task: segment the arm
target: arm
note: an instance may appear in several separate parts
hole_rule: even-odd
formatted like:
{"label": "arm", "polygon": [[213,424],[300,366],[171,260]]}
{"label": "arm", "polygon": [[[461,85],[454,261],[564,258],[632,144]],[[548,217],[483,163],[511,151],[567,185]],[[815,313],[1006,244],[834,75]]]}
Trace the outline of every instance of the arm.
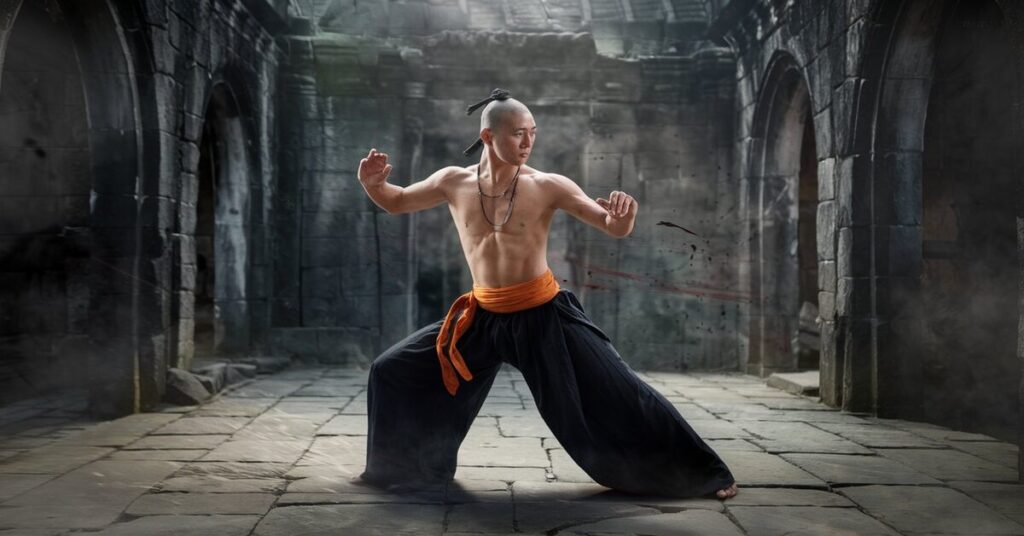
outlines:
{"label": "arm", "polygon": [[388,155],[372,148],[367,157],[361,160],[357,176],[367,194],[375,204],[390,214],[399,214],[419,211],[431,208],[447,201],[447,197],[442,188],[443,179],[450,174],[451,168],[444,168],[432,174],[424,180],[405,187],[397,186],[386,181],[393,167],[387,161]]}
{"label": "arm", "polygon": [[629,235],[633,230],[638,209],[638,205],[634,198],[620,191],[612,191],[608,199],[601,198],[595,199],[589,198],[575,182],[561,175],[551,174],[550,176],[554,182],[555,198],[555,207],[564,210],[583,222],[603,231],[610,236],[621,238]]}

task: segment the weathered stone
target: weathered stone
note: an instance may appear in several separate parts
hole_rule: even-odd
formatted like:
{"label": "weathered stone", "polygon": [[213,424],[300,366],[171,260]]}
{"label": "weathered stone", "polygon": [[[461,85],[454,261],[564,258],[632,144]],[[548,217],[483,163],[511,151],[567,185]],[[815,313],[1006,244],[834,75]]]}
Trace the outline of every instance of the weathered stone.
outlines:
{"label": "weathered stone", "polygon": [[150,487],[179,468],[180,464],[168,462],[124,461],[96,461],[37,487],[6,502],[0,526],[8,528],[101,528],[115,521],[127,506]]}
{"label": "weathered stone", "polygon": [[167,372],[165,400],[173,404],[186,405],[200,404],[209,398],[211,393],[196,375],[180,369],[174,368],[170,368]]}
{"label": "weathered stone", "polygon": [[172,449],[212,449],[229,438],[229,435],[219,434],[221,435],[190,435],[170,436],[164,435],[144,437],[126,446],[126,450]]}
{"label": "weathered stone", "polygon": [[1024,526],[1024,485],[1017,484],[965,481],[948,482],[948,485],[965,493],[974,499],[984,504]]}
{"label": "weathered stone", "polygon": [[280,478],[288,472],[290,464],[258,462],[258,463],[197,461],[189,464],[182,468],[180,472],[176,474],[177,477],[190,476],[215,479],[224,478],[228,479],[243,478]]}
{"label": "weathered stone", "polygon": [[366,416],[362,415],[337,415],[317,430],[316,435],[342,435],[363,436],[367,434],[368,428],[368,424]]}
{"label": "weathered stone", "polygon": [[888,458],[893,459],[922,473],[943,480],[975,480],[1017,482],[1017,469],[1001,465],[958,451],[950,449],[876,449],[879,454]]}
{"label": "weathered stone", "polygon": [[939,481],[899,463],[880,456],[867,456],[836,454],[793,454],[781,454],[781,457],[832,484],[939,484]]}
{"label": "weathered stone", "polygon": [[242,428],[250,419],[243,417],[184,417],[154,431],[153,435],[206,435],[231,434]]}
{"label": "weathered stone", "polygon": [[536,438],[508,438],[488,439],[472,442],[468,438],[463,443],[460,450],[459,463],[465,465],[516,467],[545,467],[549,465],[547,455],[541,447],[541,441]]}
{"label": "weathered stone", "polygon": [[98,536],[134,536],[142,534],[149,536],[173,536],[181,534],[188,534],[192,536],[247,536],[259,520],[259,516],[251,515],[158,515],[143,517],[124,522],[114,524],[101,531],[92,533]]}
{"label": "weathered stone", "polygon": [[0,462],[0,474],[62,474],[109,454],[113,449],[101,447],[85,447],[50,445],[33,450]]}
{"label": "weathered stone", "polygon": [[740,486],[774,485],[825,488],[826,484],[821,480],[813,475],[789,463],[782,457],[765,453],[744,451],[722,450],[717,452],[730,469]]}
{"label": "weathered stone", "polygon": [[[569,527],[592,523],[611,518],[620,517],[654,515],[661,513],[656,509],[626,504],[610,503],[585,503],[537,502],[517,502],[515,506],[515,526],[519,531],[540,533],[553,531],[557,528]],[[566,507],[571,503],[571,508]]]}
{"label": "weathered stone", "polygon": [[711,534],[724,536],[731,535],[739,536],[744,534],[725,514],[703,510],[683,511],[683,512],[633,516],[606,520],[588,524],[575,525],[560,533],[583,535],[606,533],[619,533],[640,534],[656,536],[707,535]]}
{"label": "weathered stone", "polygon": [[839,490],[872,515],[901,531],[911,533],[935,533],[973,535],[1022,534],[1024,527],[1007,519],[995,511],[957,491],[947,488],[916,486],[857,486]]}
{"label": "weathered stone", "polygon": [[206,450],[192,449],[162,449],[160,450],[121,450],[110,455],[108,459],[113,460],[172,461],[192,461],[204,456],[207,452]]}
{"label": "weathered stone", "polygon": [[140,497],[126,510],[126,514],[139,516],[154,515],[217,514],[249,514],[262,515],[269,511],[277,496],[267,493],[150,493]]}
{"label": "weathered stone", "polygon": [[50,475],[22,474],[0,474],[0,503],[40,485],[54,477]]}
{"label": "weathered stone", "polygon": [[309,445],[308,440],[255,440],[243,439],[227,441],[218,446],[203,457],[203,461],[265,462],[276,463],[294,463],[304,452]]}
{"label": "weathered stone", "polygon": [[171,478],[159,483],[159,490],[167,492],[210,493],[273,493],[283,490],[287,482],[286,480],[277,478],[227,478],[219,476],[183,476]]}
{"label": "weathered stone", "polygon": [[378,535],[382,536],[402,534],[413,535],[441,535],[446,507],[441,505],[417,505],[395,504],[388,506],[388,515],[382,517],[379,506],[365,505],[293,506],[276,508],[270,511],[256,527],[253,536],[280,536],[297,534],[336,533],[357,530],[368,536]]}
{"label": "weathered stone", "polygon": [[735,517],[746,533],[752,536],[780,536],[792,534],[854,534],[868,536],[895,536],[899,534],[877,520],[853,508],[826,508],[811,506],[737,506],[730,508],[730,513]]}

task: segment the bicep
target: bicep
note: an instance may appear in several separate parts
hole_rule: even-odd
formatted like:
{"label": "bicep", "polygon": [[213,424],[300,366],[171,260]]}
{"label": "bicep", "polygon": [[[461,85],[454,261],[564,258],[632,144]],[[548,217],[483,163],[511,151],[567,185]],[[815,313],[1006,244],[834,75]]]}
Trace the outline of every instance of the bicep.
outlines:
{"label": "bicep", "polygon": [[556,208],[563,210],[585,223],[599,229],[604,230],[606,226],[606,218],[607,212],[584,192],[576,183],[567,178],[556,178]]}
{"label": "bicep", "polygon": [[415,212],[432,208],[448,201],[447,196],[443,186],[444,180],[448,173],[448,169],[443,169],[434,173],[422,181],[417,182],[403,188],[395,213],[406,213]]}

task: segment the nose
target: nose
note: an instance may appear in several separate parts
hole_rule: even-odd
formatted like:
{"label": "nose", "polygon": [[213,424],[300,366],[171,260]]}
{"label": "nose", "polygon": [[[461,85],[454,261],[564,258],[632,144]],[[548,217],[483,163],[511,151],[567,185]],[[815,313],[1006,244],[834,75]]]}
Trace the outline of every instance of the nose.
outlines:
{"label": "nose", "polygon": [[524,136],[521,145],[522,148],[528,148],[531,146],[532,142],[531,136]]}

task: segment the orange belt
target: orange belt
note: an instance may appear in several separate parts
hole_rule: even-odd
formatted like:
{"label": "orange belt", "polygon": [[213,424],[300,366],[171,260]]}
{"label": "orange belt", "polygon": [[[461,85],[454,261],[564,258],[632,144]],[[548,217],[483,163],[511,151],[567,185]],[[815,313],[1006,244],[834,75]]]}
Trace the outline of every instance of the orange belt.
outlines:
{"label": "orange belt", "polygon": [[[458,388],[459,384],[455,371],[467,382],[473,378],[455,343],[470,328],[477,306],[496,313],[509,313],[521,311],[541,305],[551,300],[561,290],[550,268],[544,274],[532,280],[510,286],[489,288],[474,286],[472,291],[462,295],[454,302],[446,316],[436,343],[436,348],[441,367],[444,384],[449,393],[454,396]],[[454,332],[449,338],[449,329],[455,320]],[[444,351],[445,345],[449,345],[448,354],[450,358],[446,358]]]}

